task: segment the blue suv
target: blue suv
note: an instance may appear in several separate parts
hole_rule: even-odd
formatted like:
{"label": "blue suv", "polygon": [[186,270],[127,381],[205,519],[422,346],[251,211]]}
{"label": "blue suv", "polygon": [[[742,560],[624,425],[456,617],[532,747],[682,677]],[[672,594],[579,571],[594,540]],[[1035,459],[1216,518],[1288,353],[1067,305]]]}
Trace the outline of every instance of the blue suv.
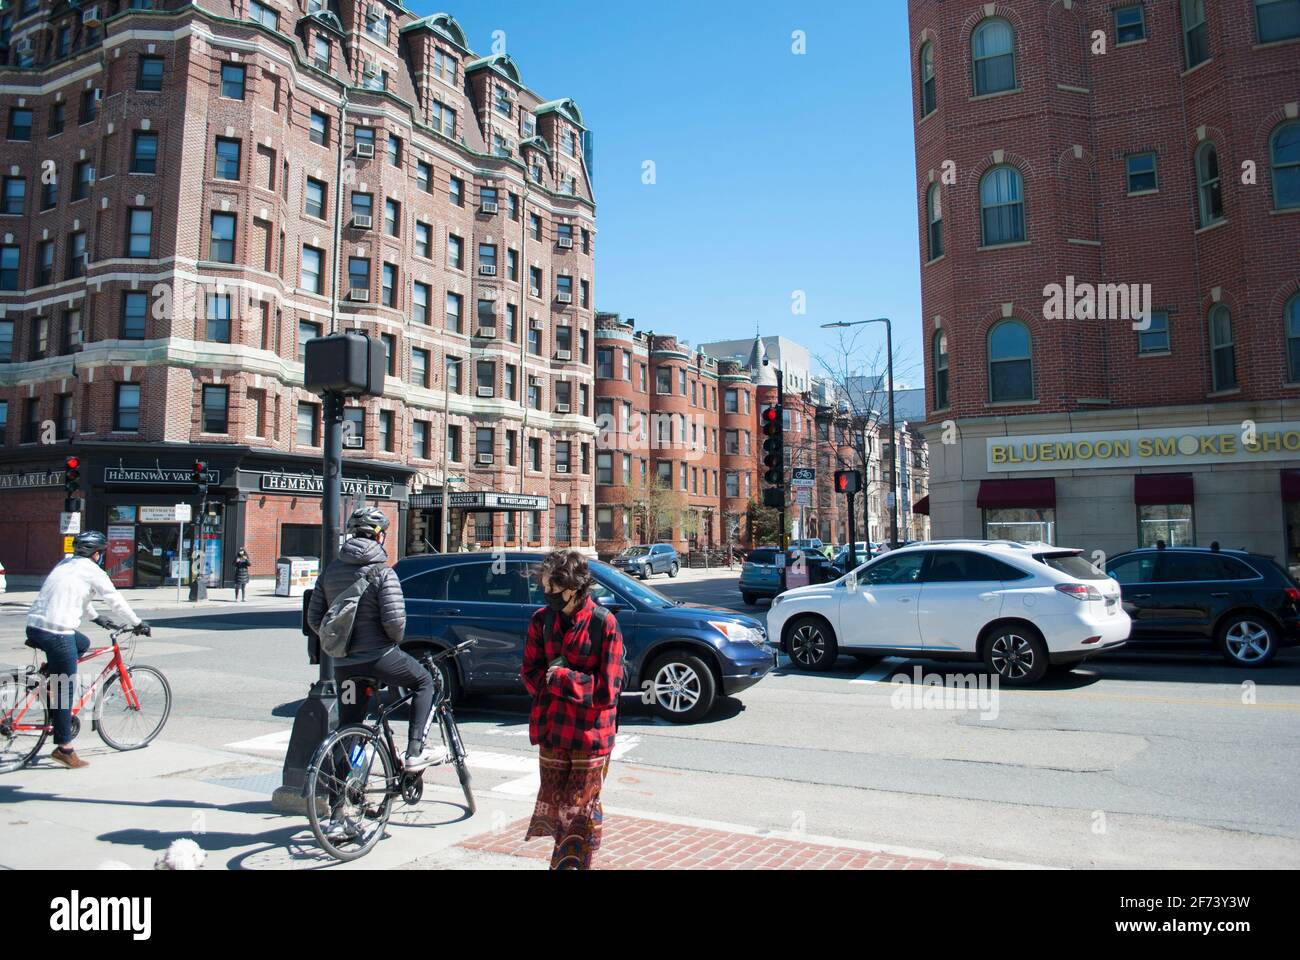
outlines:
{"label": "blue suv", "polygon": [[675,548],[668,544],[654,544],[646,546],[629,546],[610,561],[611,565],[631,576],[636,576],[643,580],[660,573],[666,573],[671,578],[676,578],[680,569],[680,558]]}
{"label": "blue suv", "polygon": [[[758,682],[776,666],[777,651],[768,645],[762,622],[732,611],[678,603],[603,563],[592,561],[593,599],[615,613],[626,644],[626,693],[639,693],[659,716],[674,722],[691,723],[706,717],[720,695],[733,695]],[[544,554],[512,552],[503,554],[450,554],[407,557],[394,566],[404,591],[407,611],[406,650],[443,649],[474,637],[479,643],[445,668],[454,694],[525,693],[520,676],[528,622],[544,601],[538,574]]]}

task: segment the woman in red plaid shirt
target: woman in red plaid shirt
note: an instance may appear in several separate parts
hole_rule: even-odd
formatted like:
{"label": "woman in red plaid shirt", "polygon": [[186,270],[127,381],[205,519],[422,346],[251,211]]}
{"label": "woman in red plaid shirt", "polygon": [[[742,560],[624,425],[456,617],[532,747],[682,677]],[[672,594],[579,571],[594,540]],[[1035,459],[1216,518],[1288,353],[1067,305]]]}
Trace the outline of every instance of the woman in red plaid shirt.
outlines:
{"label": "woman in red plaid shirt", "polygon": [[547,605],[535,613],[529,625],[521,676],[534,701],[530,716],[530,741],[540,747],[541,783],[533,817],[525,838],[550,837],[555,842],[550,869],[589,869],[600,844],[603,815],[600,793],[614,743],[618,703],[623,683],[624,642],[613,614],[590,599],[589,590],[594,581],[585,558],[575,551],[559,551],[548,556],[541,566],[541,583]]}

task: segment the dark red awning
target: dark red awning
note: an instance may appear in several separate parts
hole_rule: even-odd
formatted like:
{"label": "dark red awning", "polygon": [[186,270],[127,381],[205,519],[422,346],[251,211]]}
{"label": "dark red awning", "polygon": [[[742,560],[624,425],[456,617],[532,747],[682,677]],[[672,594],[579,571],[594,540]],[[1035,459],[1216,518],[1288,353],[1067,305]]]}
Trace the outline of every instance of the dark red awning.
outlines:
{"label": "dark red awning", "polygon": [[1055,478],[1037,478],[1033,479],[999,480],[985,480],[981,482],[978,494],[977,505],[980,509],[1013,508],[1044,508],[1056,506]]}
{"label": "dark red awning", "polygon": [[1283,471],[1281,476],[1282,488],[1282,498],[1284,502],[1300,502],[1300,471]]}
{"label": "dark red awning", "polygon": [[930,516],[930,498],[927,494],[919,500],[913,503],[911,512],[915,515],[919,515]]}
{"label": "dark red awning", "polygon": [[1135,505],[1194,504],[1194,483],[1192,474],[1151,474],[1135,476],[1134,495]]}

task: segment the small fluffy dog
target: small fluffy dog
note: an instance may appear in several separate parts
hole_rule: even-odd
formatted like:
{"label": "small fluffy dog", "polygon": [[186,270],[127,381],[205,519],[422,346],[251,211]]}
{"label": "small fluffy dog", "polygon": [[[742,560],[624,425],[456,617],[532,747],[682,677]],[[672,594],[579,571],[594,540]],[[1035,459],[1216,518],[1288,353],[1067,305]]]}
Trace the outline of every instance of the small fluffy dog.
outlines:
{"label": "small fluffy dog", "polygon": [[186,838],[181,838],[172,842],[169,847],[156,861],[154,866],[155,870],[196,870],[202,868],[206,859],[206,852],[193,840]]}

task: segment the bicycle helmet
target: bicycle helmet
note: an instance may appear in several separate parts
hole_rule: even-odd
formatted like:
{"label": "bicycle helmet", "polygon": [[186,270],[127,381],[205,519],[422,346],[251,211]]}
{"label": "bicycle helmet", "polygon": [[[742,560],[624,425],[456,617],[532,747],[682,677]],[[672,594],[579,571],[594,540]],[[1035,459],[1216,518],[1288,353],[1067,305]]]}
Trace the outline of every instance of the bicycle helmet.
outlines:
{"label": "bicycle helmet", "polygon": [[73,542],[75,556],[82,557],[89,557],[96,553],[105,551],[107,547],[107,540],[105,535],[98,531],[86,531],[76,536]]}
{"label": "bicycle helmet", "polygon": [[378,507],[362,507],[353,512],[347,521],[347,532],[349,536],[375,539],[381,533],[387,530],[391,524],[387,516]]}

